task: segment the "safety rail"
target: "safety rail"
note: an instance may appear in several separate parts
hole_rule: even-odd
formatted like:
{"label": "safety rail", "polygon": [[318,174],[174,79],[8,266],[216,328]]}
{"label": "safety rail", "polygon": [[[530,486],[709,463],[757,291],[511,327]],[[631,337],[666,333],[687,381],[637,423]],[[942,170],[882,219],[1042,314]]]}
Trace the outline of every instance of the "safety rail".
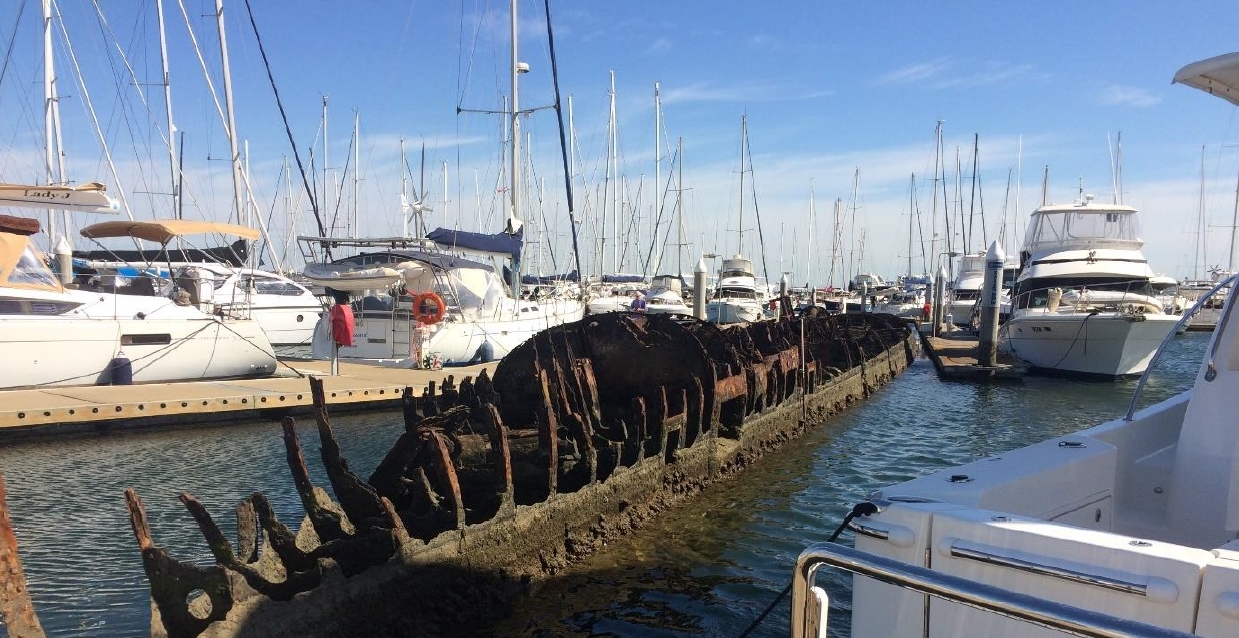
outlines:
{"label": "safety rail", "polygon": [[[1207,301],[1221,290],[1234,285],[1239,275],[1231,275],[1217,284],[1205,294],[1198,297],[1195,304],[1188,311],[1184,312],[1174,329],[1169,332],[1158,347],[1136,386],[1124,419],[1129,422],[1133,420],[1138,401],[1150,375],[1165,350],[1166,345],[1178,334],[1180,328],[1202,309]],[[1226,307],[1215,329],[1209,355],[1206,373],[1206,381],[1212,381],[1216,376],[1215,358],[1221,332],[1226,325],[1233,305],[1231,297],[1234,297],[1233,291],[1228,296]]]}
{"label": "safety rail", "polygon": [[874,579],[880,582],[925,594],[1002,616],[1035,624],[1072,635],[1094,638],[1187,638],[1192,635],[1011,591],[960,577],[901,562],[831,542],[822,542],[810,546],[800,554],[793,577],[790,634],[792,638],[824,638],[826,626],[818,626],[818,618],[809,616],[810,593],[817,571],[824,565]]}

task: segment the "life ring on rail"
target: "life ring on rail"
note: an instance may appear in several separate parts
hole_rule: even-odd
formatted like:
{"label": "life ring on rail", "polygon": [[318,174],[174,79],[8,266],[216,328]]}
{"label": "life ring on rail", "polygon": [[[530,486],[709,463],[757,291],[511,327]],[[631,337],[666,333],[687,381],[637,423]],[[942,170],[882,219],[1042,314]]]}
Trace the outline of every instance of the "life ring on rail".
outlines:
{"label": "life ring on rail", "polygon": [[442,298],[434,292],[429,291],[418,294],[413,300],[412,305],[412,313],[414,317],[418,322],[430,325],[436,324],[443,319],[446,309]]}

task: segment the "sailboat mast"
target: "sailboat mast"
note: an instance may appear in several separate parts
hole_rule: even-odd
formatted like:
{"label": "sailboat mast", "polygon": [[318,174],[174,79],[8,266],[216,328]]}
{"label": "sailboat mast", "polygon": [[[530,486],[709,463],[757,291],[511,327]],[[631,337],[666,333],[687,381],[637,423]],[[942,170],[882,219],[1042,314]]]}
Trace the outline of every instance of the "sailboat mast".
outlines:
{"label": "sailboat mast", "polygon": [[249,210],[242,211],[242,191],[243,177],[236,131],[234,103],[232,94],[229,58],[226,37],[223,4],[223,0],[216,0],[216,12],[218,37],[221,51],[221,62],[223,78],[223,87],[225,99],[228,135],[231,157],[233,177],[234,203],[236,218],[241,225],[250,225]]}
{"label": "sailboat mast", "polygon": [[914,198],[915,188],[915,174],[913,173],[910,180],[909,195],[909,225],[907,251],[907,277],[911,279],[912,271],[912,262],[913,258],[912,254],[913,236],[913,221],[915,210]]}
{"label": "sailboat mast", "polygon": [[[655,210],[661,213],[663,198],[661,179],[661,111],[659,82],[656,81],[654,87],[655,117],[655,166],[654,185],[657,204]],[[658,233],[657,222],[659,216],[656,212],[654,216],[655,222],[651,235],[651,245],[656,243]]]}
{"label": "sailboat mast", "polygon": [[[45,145],[45,162],[47,185],[66,182],[62,140],[60,136],[58,98],[56,83],[52,37],[52,15],[51,0],[43,0],[44,85]],[[48,209],[48,224],[49,248],[54,249],[57,238],[56,211]],[[64,226],[67,231],[67,213],[61,212],[60,215]],[[61,235],[70,241],[68,231]]]}
{"label": "sailboat mast", "polygon": [[[511,140],[512,146],[510,172],[510,207],[507,232],[514,234],[519,230],[520,224],[518,216],[520,181],[520,141],[519,74],[525,70],[518,58],[518,21],[517,0],[510,1],[511,67],[511,82],[512,104],[511,115]],[[519,299],[521,273],[519,259],[516,259],[512,269],[512,292],[514,298]]]}
{"label": "sailboat mast", "polygon": [[1200,164],[1200,181],[1198,199],[1198,221],[1196,261],[1193,275],[1199,280],[1203,280],[1202,271],[1200,262],[1204,260],[1204,269],[1208,269],[1207,254],[1207,226],[1204,213],[1204,182],[1205,146],[1202,144]]}
{"label": "sailboat mast", "polygon": [[938,254],[934,246],[937,236],[936,221],[938,194],[938,185],[940,165],[942,130],[942,125],[943,121],[939,120],[936,125],[935,136],[934,167],[934,172],[932,181],[933,189],[933,196],[931,202],[931,253],[933,253],[934,267],[937,267]]}
{"label": "sailboat mast", "polygon": [[619,195],[621,183],[618,173],[618,146],[615,77],[613,69],[610,73],[610,124],[609,131],[611,175],[614,181],[611,191],[611,197],[612,205],[611,210],[612,236],[614,244],[612,252],[612,265],[611,272],[619,274],[621,266],[620,248],[620,225],[619,221],[620,213]]}
{"label": "sailboat mast", "polygon": [[360,194],[359,183],[360,166],[359,165],[360,158],[359,149],[360,145],[359,130],[359,111],[354,110],[353,145],[354,154],[353,163],[353,191],[352,216],[350,222],[350,236],[359,231],[359,198]]}
{"label": "sailboat mast", "polygon": [[[677,275],[682,277],[684,272],[682,261],[682,256],[685,244],[682,202],[683,184],[682,185],[683,167],[683,137],[678,137],[677,160],[677,198],[676,202],[677,210]],[[1237,187],[1237,210],[1239,210],[1239,187]]]}
{"label": "sailboat mast", "polygon": [[1235,273],[1235,255],[1236,233],[1239,228],[1239,179],[1237,179],[1235,203],[1232,215],[1232,223],[1231,227],[1232,231],[1230,241],[1228,264],[1227,270],[1231,273]]}
{"label": "sailboat mast", "polygon": [[739,236],[737,256],[743,255],[743,236],[744,232],[743,223],[744,178],[744,164],[746,133],[746,114],[743,114],[741,125],[740,169],[739,209],[739,219],[738,230]]}
{"label": "sailboat mast", "polygon": [[163,0],[156,0],[162,73],[162,83],[165,101],[165,110],[168,140],[169,163],[171,181],[172,207],[173,215],[177,218],[181,218],[180,194],[178,175],[178,161],[176,151],[175,133],[170,86],[170,77],[163,6]]}

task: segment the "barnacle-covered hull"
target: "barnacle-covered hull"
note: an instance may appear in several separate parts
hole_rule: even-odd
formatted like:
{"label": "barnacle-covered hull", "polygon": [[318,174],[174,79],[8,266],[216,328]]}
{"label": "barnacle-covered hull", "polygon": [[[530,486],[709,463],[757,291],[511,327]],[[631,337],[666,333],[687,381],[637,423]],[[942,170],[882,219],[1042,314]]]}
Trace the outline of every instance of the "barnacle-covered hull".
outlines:
{"label": "barnacle-covered hull", "polygon": [[333,495],[312,484],[291,417],[283,423],[288,464],[307,515],[295,533],[277,518],[260,492],[237,506],[238,543],[227,541],[203,506],[189,493],[180,497],[202,531],[217,564],[205,568],[177,560],[154,543],[137,493],[127,492],[127,501],[152,591],[153,636],[456,635],[486,628],[516,595],[677,500],[682,499],[865,396],[904,369],[914,357],[914,340],[905,322],[882,315],[822,316],[728,327],[664,316],[617,313],[592,317],[541,332],[502,360],[492,378],[448,379],[417,397],[408,389],[403,402],[406,430],[368,479],[353,474],[334,440],[320,383],[312,378],[322,455]]}

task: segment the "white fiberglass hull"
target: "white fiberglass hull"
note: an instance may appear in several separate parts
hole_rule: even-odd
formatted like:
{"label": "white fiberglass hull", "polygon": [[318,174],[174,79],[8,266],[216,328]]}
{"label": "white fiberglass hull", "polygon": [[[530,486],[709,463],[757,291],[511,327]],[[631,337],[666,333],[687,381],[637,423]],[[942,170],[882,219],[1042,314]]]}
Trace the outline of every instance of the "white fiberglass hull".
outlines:
{"label": "white fiberglass hull", "polygon": [[[286,306],[251,306],[248,310],[249,317],[258,323],[272,346],[305,345],[311,342],[316,323],[325,310],[321,304],[314,305]],[[225,306],[225,314],[232,312]],[[241,312],[244,308],[238,308],[234,312]]]}
{"label": "white fiberglass hull", "polygon": [[720,300],[713,300],[707,303],[707,320],[714,323],[726,324],[739,323],[750,323],[763,320],[765,317],[762,305],[755,300],[741,299],[722,299]]}
{"label": "white fiberglass hull", "polygon": [[575,300],[552,299],[535,302],[522,302],[522,311],[517,318],[508,312],[496,318],[461,321],[458,315],[450,314],[442,321],[431,326],[426,344],[419,344],[414,331],[415,324],[407,318],[407,312],[369,313],[357,320],[353,346],[340,348],[340,357],[390,363],[402,367],[414,365],[414,354],[437,355],[444,365],[467,364],[477,356],[484,343],[490,344],[491,360],[500,359],[533,335],[548,328],[581,319],[584,315],[584,305]]}
{"label": "white fiberglass hull", "polygon": [[0,388],[94,385],[111,382],[110,365],[119,352],[131,361],[133,383],[151,383],[268,375],[275,371],[276,359],[263,330],[253,321],[225,321],[215,318],[187,319],[97,319],[48,316],[27,318],[7,317],[0,320],[0,348],[5,354],[5,365],[0,367]]}
{"label": "white fiberglass hull", "polygon": [[1129,314],[1110,312],[1093,314],[1069,312],[1048,313],[1039,309],[1015,314],[1004,326],[1006,340],[1012,354],[1038,369],[1057,372],[1114,377],[1138,375],[1144,372],[1158,347],[1175,326],[1179,317],[1161,314]]}

